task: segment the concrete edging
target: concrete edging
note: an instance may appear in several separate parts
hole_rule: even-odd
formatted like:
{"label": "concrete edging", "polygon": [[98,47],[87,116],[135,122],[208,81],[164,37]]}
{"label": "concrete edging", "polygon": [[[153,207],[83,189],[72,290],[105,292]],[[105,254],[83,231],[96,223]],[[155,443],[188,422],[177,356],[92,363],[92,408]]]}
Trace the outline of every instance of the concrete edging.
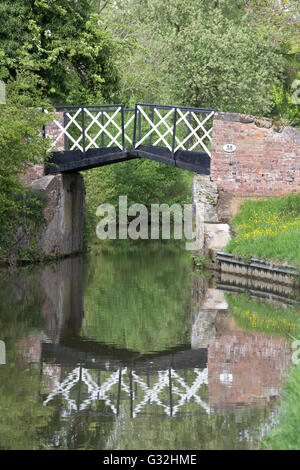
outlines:
{"label": "concrete edging", "polygon": [[295,266],[289,265],[281,265],[251,257],[250,262],[240,259],[229,253],[218,251],[216,254],[216,258],[220,271],[229,273],[242,275],[244,276],[270,280],[285,284],[296,284],[298,278],[300,280],[300,272]]}

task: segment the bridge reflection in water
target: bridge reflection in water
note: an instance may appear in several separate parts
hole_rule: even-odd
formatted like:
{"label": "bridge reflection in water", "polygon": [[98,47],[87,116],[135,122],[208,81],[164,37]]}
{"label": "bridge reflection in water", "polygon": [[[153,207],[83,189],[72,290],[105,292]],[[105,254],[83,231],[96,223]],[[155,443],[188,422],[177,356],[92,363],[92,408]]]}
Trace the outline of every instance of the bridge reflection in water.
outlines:
{"label": "bridge reflection in water", "polygon": [[[83,305],[82,272],[83,268],[81,259],[74,258],[45,268],[39,277],[40,287],[46,293],[42,311],[47,324],[42,332],[30,335],[19,342],[19,350],[27,363],[39,363],[42,376],[41,396],[44,406],[54,406],[61,410],[63,417],[79,414],[83,416],[122,417],[126,416],[136,419],[149,416],[171,418],[201,416],[206,420],[224,410],[230,415],[231,411],[268,407],[271,416],[269,405],[279,396],[290,358],[290,345],[283,337],[263,333],[241,331],[228,311],[228,304],[222,291],[216,288],[213,282],[203,278],[197,278],[193,283],[190,323],[190,342],[160,351],[144,354],[134,350],[82,336],[82,325],[85,317]],[[222,289],[233,290],[232,282],[221,279]],[[269,291],[270,301],[283,299],[285,292],[276,292],[274,299]]]}
{"label": "bridge reflection in water", "polygon": [[[95,412],[97,401],[104,401],[108,411],[97,413],[107,415],[120,415],[120,403],[129,402],[130,417],[135,418],[141,415],[150,414],[158,416],[172,417],[190,414],[209,414],[219,408],[241,405],[261,405],[279,396],[290,353],[289,345],[284,339],[257,333],[247,333],[240,331],[227,331],[221,336],[214,338],[206,349],[185,350],[138,360],[112,359],[111,355],[98,356],[91,353],[84,353],[70,347],[46,343],[42,343],[42,369],[46,394],[44,401],[44,406],[59,396],[63,399],[68,413],[75,411]],[[193,402],[198,406],[190,411],[188,405]],[[104,345],[98,344],[99,349],[107,349]],[[121,356],[117,349],[114,356]]]}
{"label": "bridge reflection in water", "polygon": [[[55,358],[59,365],[54,366],[47,364],[43,364],[43,374],[50,379],[48,386],[49,392],[44,402],[45,405],[59,395],[66,401],[66,406],[69,412],[86,410],[94,405],[99,400],[103,400],[105,404],[110,410],[112,415],[120,415],[120,403],[125,400],[130,402],[130,417],[135,418],[149,410],[149,405],[156,408],[154,415],[172,417],[188,413],[181,409],[193,399],[199,406],[199,413],[209,413],[207,390],[203,385],[208,385],[207,355],[207,349],[179,351],[164,355],[156,355],[151,358],[138,359],[134,361],[126,361],[119,359],[111,359],[110,355],[105,356],[106,349],[113,349],[103,345],[97,345],[102,351],[102,356],[98,356],[88,353],[84,354],[70,348],[44,343],[42,350],[42,360],[48,362]],[[123,355],[116,349],[114,357]],[[80,364],[76,367],[76,358],[80,360]],[[126,352],[129,356],[135,353]],[[73,392],[76,388],[75,397]]]}
{"label": "bridge reflection in water", "polygon": [[[190,331],[191,343],[151,354],[145,354],[79,336],[83,317],[83,305],[79,266],[75,259],[62,262],[58,275],[71,286],[64,286],[58,302],[57,291],[49,289],[49,283],[45,286],[52,301],[45,304],[53,304],[53,316],[47,309],[47,316],[52,317],[51,326],[52,338],[42,342],[38,350],[44,382],[44,406],[62,398],[66,413],[81,412],[110,416],[119,416],[121,406],[126,405],[130,418],[149,415],[172,417],[194,414],[209,414],[223,407],[227,407],[265,404],[279,396],[283,380],[290,358],[290,346],[284,338],[257,332],[246,332],[239,329],[228,311],[228,306],[222,291],[210,285],[207,280],[199,278],[194,285]],[[234,288],[231,281],[222,279],[220,286],[230,291]],[[54,313],[57,319],[64,318],[56,333],[53,322]],[[285,298],[264,289],[272,301]],[[97,406],[101,401],[105,404],[104,411]],[[287,292],[286,303],[290,302]]]}

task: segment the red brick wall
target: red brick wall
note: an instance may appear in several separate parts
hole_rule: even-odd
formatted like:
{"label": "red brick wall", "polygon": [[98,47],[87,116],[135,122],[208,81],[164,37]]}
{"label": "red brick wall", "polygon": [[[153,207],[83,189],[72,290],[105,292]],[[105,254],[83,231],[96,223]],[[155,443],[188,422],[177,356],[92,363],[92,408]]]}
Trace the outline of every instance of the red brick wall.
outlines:
{"label": "red brick wall", "polygon": [[[44,176],[45,176],[44,165],[34,165],[28,168],[26,172],[20,176],[22,181],[26,184],[30,184],[34,181]],[[56,138],[60,136],[61,130],[57,124],[53,121],[46,126],[45,131],[45,135],[51,139],[55,141]],[[64,150],[64,136],[61,136],[56,145],[56,150]],[[56,121],[63,125],[63,112],[56,112]]]}
{"label": "red brick wall", "polygon": [[[262,196],[277,195],[292,192],[300,191],[300,133],[293,128],[280,126],[270,120],[230,113],[216,113],[214,120],[212,138],[211,178],[219,188],[239,196]],[[228,143],[236,145],[236,151],[232,153],[225,152],[223,146]]]}
{"label": "red brick wall", "polygon": [[35,165],[27,169],[26,173],[20,175],[22,181],[26,184],[30,184],[34,181],[44,176],[45,176],[44,167],[44,165]]}
{"label": "red brick wall", "polygon": [[[55,121],[53,121],[47,125],[45,129],[45,133],[46,137],[48,137],[55,141],[56,137],[57,139],[61,133],[61,129],[60,128]],[[56,144],[55,149],[52,150],[64,150],[64,135],[62,135]],[[55,120],[63,127],[63,112],[55,112],[56,116]]]}

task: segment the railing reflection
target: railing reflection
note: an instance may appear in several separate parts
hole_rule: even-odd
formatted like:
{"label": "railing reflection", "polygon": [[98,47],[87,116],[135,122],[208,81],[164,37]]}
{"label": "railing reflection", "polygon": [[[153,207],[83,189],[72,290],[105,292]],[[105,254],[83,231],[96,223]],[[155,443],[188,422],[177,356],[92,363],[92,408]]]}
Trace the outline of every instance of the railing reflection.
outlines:
{"label": "railing reflection", "polygon": [[[177,371],[171,368],[165,370],[141,372],[125,367],[120,367],[114,370],[101,370],[89,369],[79,366],[71,370],[61,369],[60,379],[56,376],[55,366],[45,365],[43,370],[48,382],[48,393],[43,405],[48,404],[57,397],[63,398],[67,412],[71,413],[75,411],[94,411],[98,401],[103,401],[109,411],[101,414],[120,415],[120,403],[125,400],[130,403],[130,417],[135,418],[140,415],[153,414],[160,416],[173,417],[187,413],[182,409],[193,400],[200,408],[202,412],[209,413],[207,390],[204,386],[208,384],[208,369],[193,368],[189,370]],[[154,413],[149,412],[149,407],[155,409]]]}

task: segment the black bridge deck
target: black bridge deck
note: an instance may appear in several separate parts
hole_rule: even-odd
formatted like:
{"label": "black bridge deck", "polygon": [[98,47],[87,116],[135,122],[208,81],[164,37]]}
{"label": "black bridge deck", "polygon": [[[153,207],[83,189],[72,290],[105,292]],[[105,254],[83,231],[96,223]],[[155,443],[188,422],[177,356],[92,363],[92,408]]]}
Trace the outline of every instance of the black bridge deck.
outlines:
{"label": "black bridge deck", "polygon": [[71,151],[53,152],[49,161],[50,165],[46,165],[45,170],[46,174],[53,174],[65,172],[72,172],[81,171],[129,160],[139,158],[144,158],[160,162],[197,173],[206,175],[210,175],[210,157],[204,153],[185,151],[178,151],[173,155],[168,149],[147,146],[137,149],[126,149],[121,151],[119,148],[106,148],[90,149],[84,153],[77,150]]}

